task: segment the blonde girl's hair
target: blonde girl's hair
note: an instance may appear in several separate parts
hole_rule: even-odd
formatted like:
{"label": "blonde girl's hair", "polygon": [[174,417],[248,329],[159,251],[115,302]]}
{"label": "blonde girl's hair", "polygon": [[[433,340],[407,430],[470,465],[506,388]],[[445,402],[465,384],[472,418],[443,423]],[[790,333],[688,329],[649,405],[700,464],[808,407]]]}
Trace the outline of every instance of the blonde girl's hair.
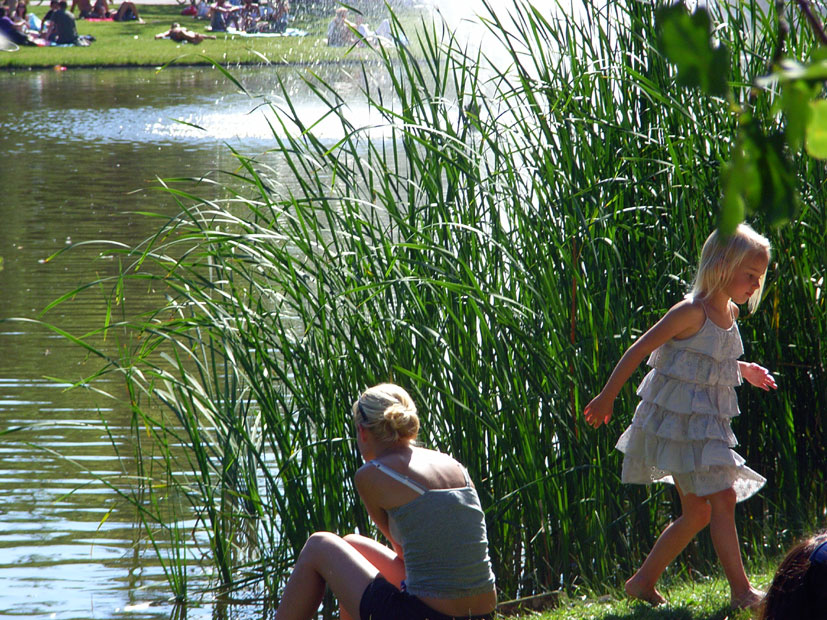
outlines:
{"label": "blonde girl's hair", "polygon": [[[736,270],[745,259],[751,256],[760,255],[770,258],[771,246],[769,240],[747,224],[741,222],[729,237],[723,237],[717,229],[710,234],[703,246],[698,268],[690,296],[697,299],[705,299],[727,285]],[[759,286],[747,302],[751,313],[757,309],[762,296],[767,270],[759,278]]]}
{"label": "blonde girl's hair", "polygon": [[419,431],[420,425],[415,404],[409,394],[402,388],[394,384],[384,383],[370,388],[364,391],[352,406],[353,417],[355,422],[371,431],[379,442],[386,443],[394,443],[400,440],[415,441]]}

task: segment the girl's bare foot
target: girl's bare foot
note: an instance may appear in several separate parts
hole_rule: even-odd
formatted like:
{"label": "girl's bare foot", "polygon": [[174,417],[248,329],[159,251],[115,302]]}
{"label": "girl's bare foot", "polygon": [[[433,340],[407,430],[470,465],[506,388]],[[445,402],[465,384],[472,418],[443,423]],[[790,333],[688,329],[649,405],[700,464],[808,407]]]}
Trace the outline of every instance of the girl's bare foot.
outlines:
{"label": "girl's bare foot", "polygon": [[743,594],[736,596],[734,593],[731,598],[731,606],[736,609],[749,609],[754,610],[759,608],[763,604],[766,593],[751,587],[748,591]]}
{"label": "girl's bare foot", "polygon": [[653,606],[657,606],[666,603],[666,600],[656,588],[652,587],[647,587],[641,586],[632,576],[625,584],[625,593],[631,598],[643,601]]}

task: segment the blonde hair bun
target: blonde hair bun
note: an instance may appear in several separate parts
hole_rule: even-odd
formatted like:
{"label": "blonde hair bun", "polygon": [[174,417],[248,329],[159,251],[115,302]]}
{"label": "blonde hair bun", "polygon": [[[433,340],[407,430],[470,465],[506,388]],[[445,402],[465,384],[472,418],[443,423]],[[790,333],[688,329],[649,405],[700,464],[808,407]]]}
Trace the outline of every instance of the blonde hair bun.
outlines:
{"label": "blonde hair bun", "polygon": [[414,437],[418,433],[419,427],[419,422],[415,407],[414,409],[403,405],[399,404],[392,406],[385,410],[384,415],[384,419],[393,430],[402,438]]}
{"label": "blonde hair bun", "polygon": [[420,424],[415,404],[409,394],[402,388],[394,384],[386,383],[377,385],[366,390],[353,405],[353,411],[354,421],[373,432],[377,439],[383,442],[394,443],[401,440],[406,441],[414,441],[418,435]]}

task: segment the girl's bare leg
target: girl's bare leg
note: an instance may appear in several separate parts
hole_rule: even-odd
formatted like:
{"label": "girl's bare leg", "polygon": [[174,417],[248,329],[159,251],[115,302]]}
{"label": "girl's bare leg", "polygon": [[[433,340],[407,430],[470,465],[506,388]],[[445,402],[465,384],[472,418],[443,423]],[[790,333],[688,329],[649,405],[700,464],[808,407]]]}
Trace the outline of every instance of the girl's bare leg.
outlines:
{"label": "girl's bare leg", "polygon": [[653,605],[664,604],[666,600],[654,586],[666,568],[683,550],[696,534],[710,522],[711,508],[706,499],[693,494],[684,494],[676,483],[681,503],[682,515],[665,528],[640,568],[625,584],[626,593],[631,597],[646,601]]}
{"label": "girl's bare leg", "polygon": [[302,550],[292,573],[287,583],[275,616],[275,620],[312,620],[320,604],[327,584],[338,599],[341,606],[352,618],[359,618],[359,607],[363,592],[380,571],[351,545],[335,534],[324,532],[317,532],[310,537]]}
{"label": "girl's bare leg", "polygon": [[734,517],[734,512],[736,501],[735,491],[731,488],[706,497],[711,505],[710,533],[715,550],[731,588],[731,600],[734,607],[749,608],[757,606],[763,599],[764,594],[752,587],[744,569]]}

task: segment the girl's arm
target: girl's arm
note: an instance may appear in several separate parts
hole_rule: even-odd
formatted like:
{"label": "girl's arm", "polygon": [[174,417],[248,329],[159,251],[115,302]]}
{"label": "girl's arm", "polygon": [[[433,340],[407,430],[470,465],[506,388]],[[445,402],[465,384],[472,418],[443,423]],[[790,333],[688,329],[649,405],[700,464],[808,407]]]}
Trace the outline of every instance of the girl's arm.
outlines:
{"label": "girl's arm", "polygon": [[740,361],[738,363],[741,374],[744,379],[754,386],[767,391],[771,389],[777,389],[777,385],[775,380],[771,373],[765,368],[755,363]]}
{"label": "girl's arm", "polygon": [[[739,361],[738,363],[741,376],[752,385],[767,391],[771,389],[777,389],[777,385],[775,379],[767,369],[757,364],[743,361]],[[730,308],[734,318],[737,319],[740,313],[740,309],[737,304],[731,301]]]}
{"label": "girl's arm", "polygon": [[674,306],[652,327],[629,347],[616,366],[602,391],[586,406],[584,413],[587,423],[595,428],[610,421],[613,413],[613,403],[625,383],[640,364],[654,349],[673,338],[687,338],[697,332],[703,324],[705,313],[699,302],[684,300]]}

